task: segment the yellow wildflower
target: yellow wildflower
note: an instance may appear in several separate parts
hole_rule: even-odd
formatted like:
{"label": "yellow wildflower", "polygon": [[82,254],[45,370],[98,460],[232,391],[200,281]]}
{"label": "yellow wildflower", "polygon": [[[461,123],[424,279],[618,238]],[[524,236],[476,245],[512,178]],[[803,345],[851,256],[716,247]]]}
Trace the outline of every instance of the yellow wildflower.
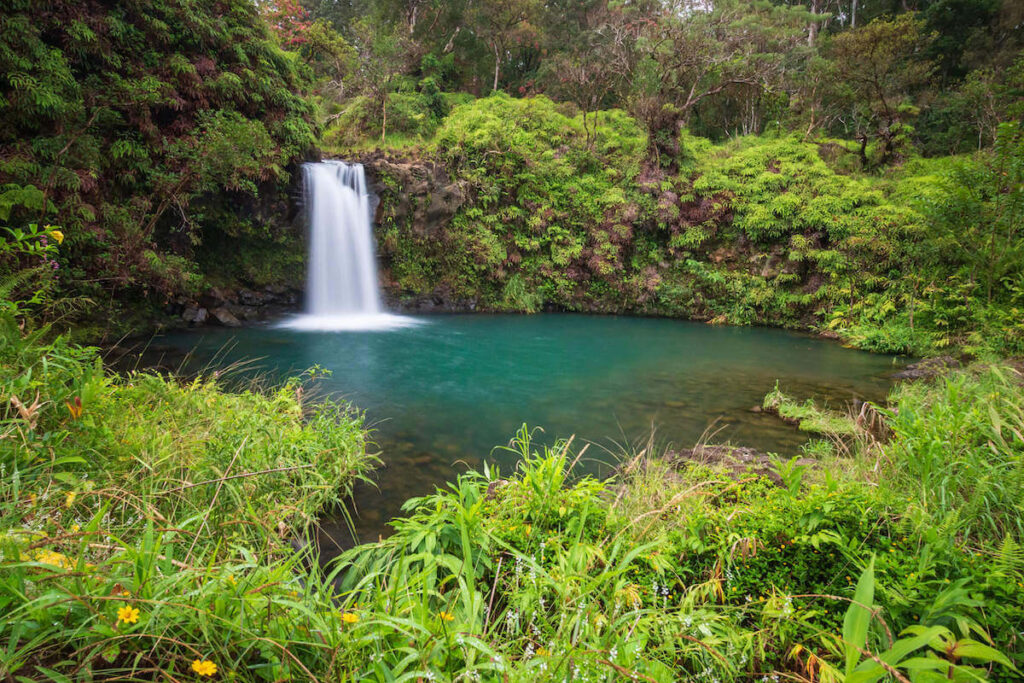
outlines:
{"label": "yellow wildflower", "polygon": [[138,622],[140,614],[140,610],[129,605],[126,605],[118,609],[118,622],[123,622],[127,624],[136,623]]}
{"label": "yellow wildflower", "polygon": [[446,611],[441,611],[443,612],[439,612],[438,616],[442,621],[449,622],[453,621],[455,617],[450,613]]}
{"label": "yellow wildflower", "polygon": [[74,503],[77,497],[77,493],[73,491],[66,492],[65,502],[64,506],[69,509]]}
{"label": "yellow wildflower", "polygon": [[191,667],[194,672],[202,676],[207,676],[211,677],[216,673],[217,669],[216,664],[208,660],[197,660],[199,659],[193,661]]}
{"label": "yellow wildflower", "polygon": [[65,569],[69,569],[74,567],[74,562],[64,554],[43,548],[32,551],[27,555],[21,555],[22,559],[26,559],[32,561]]}
{"label": "yellow wildflower", "polygon": [[354,624],[358,622],[359,618],[358,614],[351,612],[344,612],[341,616],[342,621],[347,624]]}
{"label": "yellow wildflower", "polygon": [[49,235],[60,245],[64,241],[64,236],[63,232],[57,229],[49,229]]}
{"label": "yellow wildflower", "polygon": [[539,656],[548,656],[552,653],[547,648],[543,648],[538,649],[536,653]]}

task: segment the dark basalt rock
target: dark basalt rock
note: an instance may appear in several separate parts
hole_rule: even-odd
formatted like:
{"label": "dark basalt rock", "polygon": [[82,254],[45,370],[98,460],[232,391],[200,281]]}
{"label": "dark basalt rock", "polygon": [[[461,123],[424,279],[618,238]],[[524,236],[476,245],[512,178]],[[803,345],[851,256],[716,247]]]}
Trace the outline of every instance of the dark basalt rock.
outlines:
{"label": "dark basalt rock", "polygon": [[392,294],[385,291],[386,301],[386,307],[390,310],[403,313],[418,314],[447,313],[468,313],[478,311],[478,302],[474,299],[454,299],[441,292],[437,292],[426,295],[412,295]]}
{"label": "dark basalt rock", "polygon": [[218,307],[210,310],[211,316],[220,324],[227,327],[240,327],[241,323],[236,316],[229,311],[227,307]]}
{"label": "dark basalt rock", "polygon": [[939,356],[941,357],[930,358],[908,365],[902,370],[893,374],[892,378],[896,379],[913,380],[930,379],[962,367],[961,362],[951,356]]}
{"label": "dark basalt rock", "polygon": [[409,226],[412,231],[419,234],[431,234],[447,224],[467,200],[466,184],[462,181],[453,182],[441,165],[425,160],[404,160],[385,156],[383,152],[377,151],[358,159],[365,166],[371,191],[381,199],[375,208],[375,223],[379,225],[387,219],[397,220]]}
{"label": "dark basalt rock", "polygon": [[200,325],[206,323],[208,316],[208,311],[206,308],[195,306],[187,306],[181,314],[182,320],[189,324]]}
{"label": "dark basalt rock", "polygon": [[270,285],[261,289],[241,288],[237,290],[227,288],[213,287],[205,292],[195,301],[180,301],[175,304],[175,312],[180,311],[180,319],[189,326],[198,326],[210,324],[232,327],[237,327],[243,324],[263,321],[276,318],[295,311],[301,299],[301,293],[284,285]]}
{"label": "dark basalt rock", "polygon": [[243,321],[256,321],[260,319],[260,312],[258,307],[254,305],[248,305],[228,304],[225,308],[230,314]]}

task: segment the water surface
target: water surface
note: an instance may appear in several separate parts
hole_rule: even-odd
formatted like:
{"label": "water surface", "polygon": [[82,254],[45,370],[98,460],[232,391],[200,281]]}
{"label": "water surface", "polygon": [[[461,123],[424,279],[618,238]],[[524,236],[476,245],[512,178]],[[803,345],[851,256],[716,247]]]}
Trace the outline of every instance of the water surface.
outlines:
{"label": "water surface", "polygon": [[[464,470],[494,461],[507,473],[514,465],[514,455],[493,448],[506,443],[523,423],[544,428],[543,441],[575,434],[577,442],[592,441],[583,469],[598,474],[608,471],[612,456],[599,446],[645,441],[653,429],[660,446],[691,447],[712,424],[716,442],[728,441],[786,455],[796,454],[807,437],[772,416],[750,412],[776,383],[799,397],[817,396],[840,409],[854,399],[881,401],[890,387],[894,358],[851,350],[815,337],[771,329],[720,327],[675,320],[552,314],[531,316],[459,315],[419,318],[422,324],[391,330],[355,332],[298,331],[268,327],[172,335],[160,341],[180,349],[194,351],[195,363],[223,365],[240,360],[251,360],[250,369],[281,379],[316,365],[333,373],[316,387],[320,394],[349,400],[365,412],[385,466],[378,472],[379,490],[359,490],[357,530],[361,540],[375,540],[406,498],[427,493]],[[352,543],[342,525],[326,526],[341,545]]]}

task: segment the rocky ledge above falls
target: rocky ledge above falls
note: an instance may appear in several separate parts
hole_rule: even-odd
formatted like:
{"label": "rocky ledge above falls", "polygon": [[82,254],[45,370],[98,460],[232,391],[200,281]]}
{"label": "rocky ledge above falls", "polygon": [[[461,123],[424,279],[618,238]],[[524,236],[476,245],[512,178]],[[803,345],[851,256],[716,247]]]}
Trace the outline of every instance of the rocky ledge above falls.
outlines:
{"label": "rocky ledge above falls", "polygon": [[449,223],[468,198],[468,188],[465,181],[452,181],[444,167],[435,161],[423,159],[413,159],[390,155],[378,150],[354,159],[364,165],[371,188],[380,200],[377,204],[374,223],[379,226],[390,219],[404,224],[413,232],[420,235],[430,234]]}

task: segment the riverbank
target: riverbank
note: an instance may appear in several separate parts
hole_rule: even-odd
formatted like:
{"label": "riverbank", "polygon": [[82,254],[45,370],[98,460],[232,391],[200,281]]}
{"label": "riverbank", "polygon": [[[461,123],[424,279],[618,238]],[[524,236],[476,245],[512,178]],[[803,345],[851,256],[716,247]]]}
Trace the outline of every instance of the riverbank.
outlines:
{"label": "riverbank", "polygon": [[[183,385],[151,375],[106,376],[91,353],[59,342],[24,341],[11,329],[4,339],[3,492],[2,665],[8,675],[53,680],[198,678],[272,680],[613,680],[619,676],[661,681],[700,676],[739,681],[784,676],[839,680],[848,668],[876,666],[869,651],[899,671],[924,665],[944,675],[952,668],[994,680],[1013,680],[1024,655],[1016,627],[1024,617],[1024,517],[1019,494],[1024,486],[1024,387],[1018,370],[1006,365],[979,365],[894,390],[884,429],[857,430],[845,450],[816,450],[816,458],[745,468],[722,456],[665,458],[651,449],[625,453],[629,465],[609,481],[570,478],[570,466],[585,450],[570,442],[542,448],[524,428],[513,445],[522,465],[508,478],[472,471],[434,495],[411,501],[391,538],[351,549],[323,576],[292,548],[319,510],[341,498],[371,463],[358,414],[328,406],[311,413],[296,382],[272,391],[224,394],[213,377]],[[857,604],[874,605],[874,619]]]}

